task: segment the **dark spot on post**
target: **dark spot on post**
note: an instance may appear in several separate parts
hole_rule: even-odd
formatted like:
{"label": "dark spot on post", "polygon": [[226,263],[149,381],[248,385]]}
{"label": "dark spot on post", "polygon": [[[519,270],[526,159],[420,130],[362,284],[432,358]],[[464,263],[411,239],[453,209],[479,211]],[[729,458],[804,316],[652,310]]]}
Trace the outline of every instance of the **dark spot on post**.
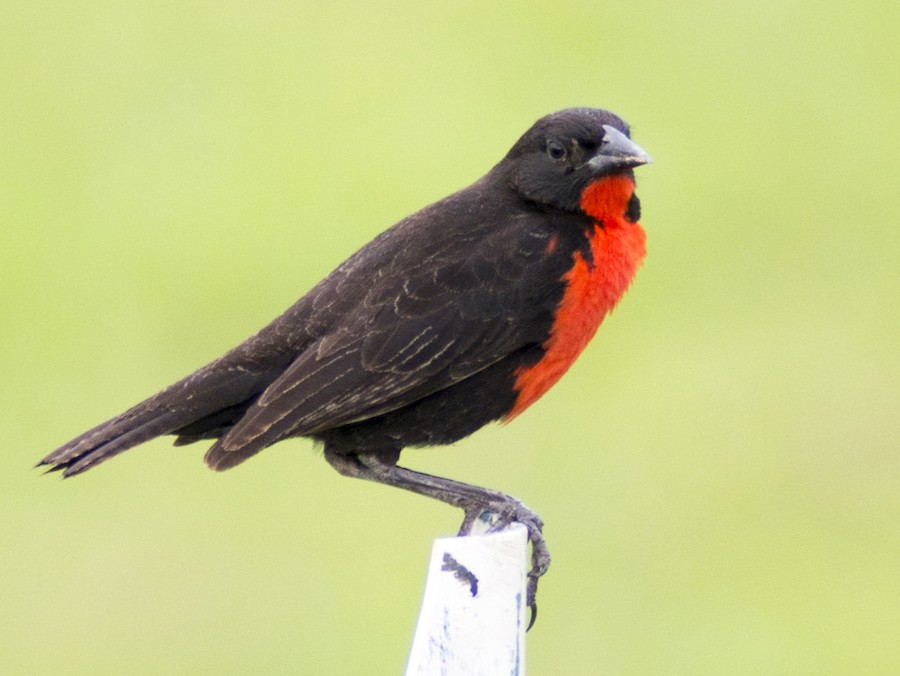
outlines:
{"label": "dark spot on post", "polygon": [[471,596],[474,597],[478,594],[478,580],[476,576],[447,552],[445,552],[442,559],[443,563],[441,569],[443,571],[453,572],[454,576],[460,581],[469,585]]}

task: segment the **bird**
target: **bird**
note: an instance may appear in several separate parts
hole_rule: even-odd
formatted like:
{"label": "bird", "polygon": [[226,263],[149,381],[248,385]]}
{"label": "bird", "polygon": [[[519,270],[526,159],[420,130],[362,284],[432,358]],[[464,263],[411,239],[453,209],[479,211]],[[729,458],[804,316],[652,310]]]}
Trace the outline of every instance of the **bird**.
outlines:
{"label": "bird", "polygon": [[402,219],[367,243],[263,329],[217,359],[115,417],[81,434],[43,458],[38,465],[70,478],[153,438],[174,434],[176,446],[212,439],[204,459],[212,470],[228,470],[285,438],[307,437],[322,445],[324,457],[340,474],[402,488],[464,510],[460,536],[470,534],[477,519],[489,520],[494,531],[518,522],[527,527],[532,563],[527,578],[527,603],[535,619],[537,582],[551,564],[541,518],[521,501],[501,492],[411,470],[398,464],[402,449],[452,444],[491,422],[509,423],[542,396],[568,370],[628,288],[645,255],[645,233],[640,224],[640,202],[635,193],[634,168],[651,162],[650,156],[630,138],[629,124],[607,109],[568,108],[539,118],[480,180]]}

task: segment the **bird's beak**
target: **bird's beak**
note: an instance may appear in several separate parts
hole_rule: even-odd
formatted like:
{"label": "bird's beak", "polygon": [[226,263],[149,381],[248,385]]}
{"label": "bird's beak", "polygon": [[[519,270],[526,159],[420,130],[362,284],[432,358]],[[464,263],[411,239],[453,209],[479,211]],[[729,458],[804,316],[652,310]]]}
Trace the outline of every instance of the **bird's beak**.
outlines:
{"label": "bird's beak", "polygon": [[646,152],[617,129],[609,125],[603,125],[605,136],[595,156],[586,163],[596,172],[601,173],[615,168],[634,167],[650,163],[652,159]]}

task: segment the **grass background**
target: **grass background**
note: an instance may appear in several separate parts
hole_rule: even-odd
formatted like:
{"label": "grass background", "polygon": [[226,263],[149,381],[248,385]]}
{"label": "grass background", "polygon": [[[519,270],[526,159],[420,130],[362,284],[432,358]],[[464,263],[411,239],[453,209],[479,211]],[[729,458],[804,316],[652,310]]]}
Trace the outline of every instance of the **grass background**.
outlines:
{"label": "grass background", "polygon": [[65,484],[29,468],[48,451],[213,358],[262,326],[364,242],[399,218],[481,176],[538,116],[571,105],[607,106],[631,122],[635,138],[657,161],[637,173],[650,254],[631,291],[573,371],[533,409],[506,428],[488,428],[453,448],[406,452],[410,466],[509,491],[542,513],[555,563],[541,586],[541,619],[527,641],[532,674],[888,674],[900,670],[900,263],[897,2],[558,2],[377,2],[9,2],[0,8],[0,352],[4,450],[0,459],[0,672],[47,674],[399,673],[409,648],[431,538],[455,531],[460,514],[421,498],[339,478],[304,440],[285,442],[224,476],[205,469],[200,446],[175,449],[161,439]]}

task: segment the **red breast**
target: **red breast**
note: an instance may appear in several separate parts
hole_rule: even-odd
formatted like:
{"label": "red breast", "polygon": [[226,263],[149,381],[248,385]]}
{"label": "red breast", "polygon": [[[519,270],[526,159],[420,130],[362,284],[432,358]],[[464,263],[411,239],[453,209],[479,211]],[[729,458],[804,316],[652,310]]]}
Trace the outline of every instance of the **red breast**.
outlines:
{"label": "red breast", "polygon": [[587,261],[579,250],[574,253],[572,266],[563,278],[566,288],[556,312],[550,335],[543,345],[545,352],[539,362],[518,371],[515,386],[519,396],[503,422],[510,421],[538,399],[568,370],[594,335],[604,318],[616,305],[631,282],[645,255],[645,232],[638,223],[631,222],[624,216],[634,191],[634,180],[629,176],[612,176],[599,179],[586,188],[581,199],[581,209],[596,220],[589,237],[592,262]]}

